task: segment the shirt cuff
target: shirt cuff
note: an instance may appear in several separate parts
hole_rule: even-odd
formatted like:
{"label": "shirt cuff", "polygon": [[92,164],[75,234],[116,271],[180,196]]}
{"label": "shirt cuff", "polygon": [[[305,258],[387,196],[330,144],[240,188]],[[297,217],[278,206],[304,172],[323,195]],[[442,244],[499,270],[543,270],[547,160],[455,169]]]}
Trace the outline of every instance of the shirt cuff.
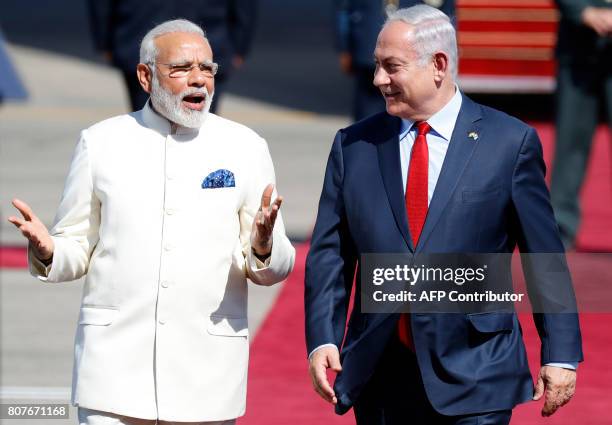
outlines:
{"label": "shirt cuff", "polygon": [[269,267],[272,256],[270,252],[270,255],[263,262],[258,258],[257,257],[251,247],[251,251],[248,257],[249,265],[252,271],[253,270],[261,270]]}
{"label": "shirt cuff", "polygon": [[563,368],[573,370],[577,370],[578,362],[551,362],[544,365],[549,366],[550,366]]}
{"label": "shirt cuff", "polygon": [[32,275],[40,279],[41,280],[46,281],[50,273],[53,262],[52,262],[47,265],[44,263],[34,255],[32,249],[28,247],[28,258],[30,267],[30,271]]}
{"label": "shirt cuff", "polygon": [[313,354],[318,350],[325,347],[333,347],[337,349],[338,349],[336,345],[332,343],[327,343],[318,346],[309,353],[308,358],[310,360]]}

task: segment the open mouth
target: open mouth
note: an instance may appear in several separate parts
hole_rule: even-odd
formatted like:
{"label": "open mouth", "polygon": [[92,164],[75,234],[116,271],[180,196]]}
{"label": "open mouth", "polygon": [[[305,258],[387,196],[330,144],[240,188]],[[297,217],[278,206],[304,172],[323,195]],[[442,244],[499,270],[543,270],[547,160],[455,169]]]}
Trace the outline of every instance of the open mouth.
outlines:
{"label": "open mouth", "polygon": [[202,110],[204,106],[206,98],[204,93],[196,93],[194,94],[188,95],[183,98],[183,103],[187,108],[195,110]]}
{"label": "open mouth", "polygon": [[400,92],[390,92],[392,93],[383,92],[383,95],[385,99],[392,99],[397,98],[400,94]]}

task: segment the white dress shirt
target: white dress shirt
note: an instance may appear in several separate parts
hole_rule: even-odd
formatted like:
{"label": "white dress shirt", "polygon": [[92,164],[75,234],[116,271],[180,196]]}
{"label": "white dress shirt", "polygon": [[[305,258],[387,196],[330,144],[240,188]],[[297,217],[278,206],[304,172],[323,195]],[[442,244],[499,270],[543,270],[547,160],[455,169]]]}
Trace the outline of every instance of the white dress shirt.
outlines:
{"label": "white dress shirt", "polygon": [[[450,141],[462,103],[461,91],[457,90],[451,99],[443,108],[433,115],[427,121],[431,128],[426,137],[429,155],[428,180],[428,206],[431,201],[442,167]],[[410,158],[412,149],[417,133],[415,122],[407,119],[402,119],[402,124],[400,132],[400,158],[403,187],[405,193],[406,188]]]}

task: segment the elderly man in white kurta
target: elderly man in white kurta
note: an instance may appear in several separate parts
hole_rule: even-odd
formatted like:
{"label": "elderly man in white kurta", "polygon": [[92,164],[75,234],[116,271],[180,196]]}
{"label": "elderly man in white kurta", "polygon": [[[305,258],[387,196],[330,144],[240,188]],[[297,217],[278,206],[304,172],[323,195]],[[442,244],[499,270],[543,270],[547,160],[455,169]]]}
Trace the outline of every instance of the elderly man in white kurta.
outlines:
{"label": "elderly man in white kurta", "polygon": [[86,276],[76,338],[72,402],[78,406],[81,424],[138,424],[186,422],[231,423],[245,411],[248,354],[247,299],[247,278],[258,284],[269,285],[283,280],[293,268],[295,252],[286,236],[279,210],[282,200],[274,191],[274,170],[265,140],[248,128],[208,112],[214,90],[215,65],[209,45],[201,29],[188,21],[178,20],[158,25],[143,40],[137,74],[143,88],[152,97],[143,110],[105,120],[83,131],[76,149],[56,219],[50,234],[24,201],[12,201],[24,216],[8,218],[29,240],[30,272],[45,282],[69,281]]}

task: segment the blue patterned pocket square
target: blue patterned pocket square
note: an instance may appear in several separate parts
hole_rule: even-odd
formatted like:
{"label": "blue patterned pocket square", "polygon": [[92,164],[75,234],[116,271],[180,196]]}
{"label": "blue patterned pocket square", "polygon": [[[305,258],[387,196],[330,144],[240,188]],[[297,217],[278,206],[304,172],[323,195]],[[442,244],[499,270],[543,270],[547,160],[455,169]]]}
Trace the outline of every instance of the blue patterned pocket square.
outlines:
{"label": "blue patterned pocket square", "polygon": [[235,187],[235,183],[234,174],[230,171],[226,169],[220,169],[210,173],[203,181],[201,187],[204,189],[208,189],[228,187]]}

